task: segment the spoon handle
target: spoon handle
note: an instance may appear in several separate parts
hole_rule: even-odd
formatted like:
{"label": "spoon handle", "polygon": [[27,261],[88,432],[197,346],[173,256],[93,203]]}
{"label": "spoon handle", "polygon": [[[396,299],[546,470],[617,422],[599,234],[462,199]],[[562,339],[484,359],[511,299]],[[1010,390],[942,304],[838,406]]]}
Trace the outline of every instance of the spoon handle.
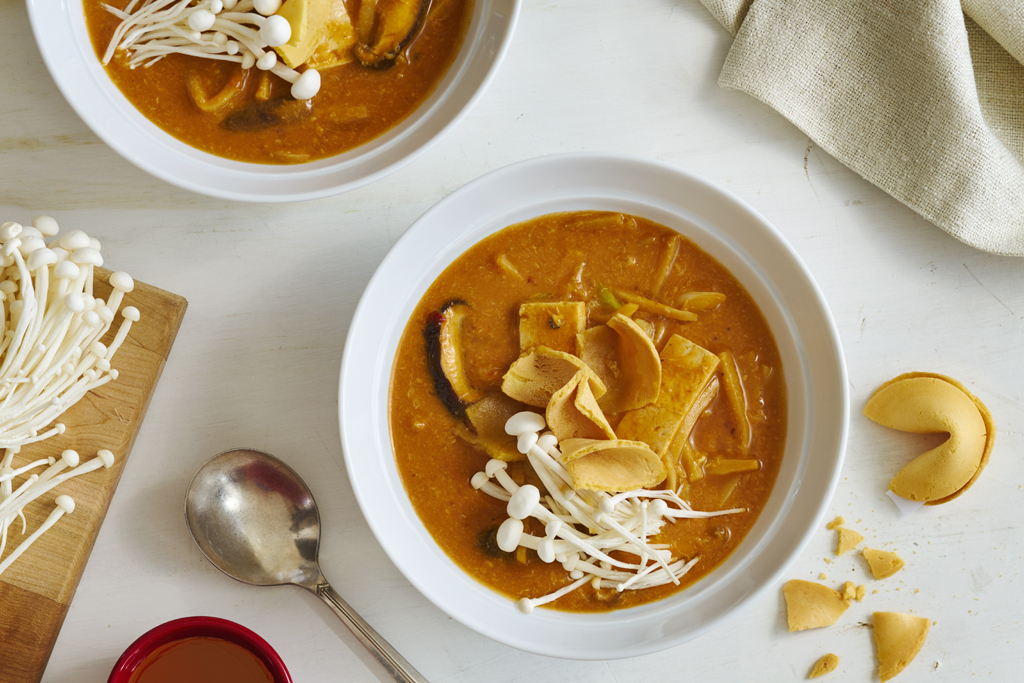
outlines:
{"label": "spoon handle", "polygon": [[398,683],[428,683],[426,679],[400,654],[345,602],[327,582],[316,585],[315,592],[337,615],[391,676]]}

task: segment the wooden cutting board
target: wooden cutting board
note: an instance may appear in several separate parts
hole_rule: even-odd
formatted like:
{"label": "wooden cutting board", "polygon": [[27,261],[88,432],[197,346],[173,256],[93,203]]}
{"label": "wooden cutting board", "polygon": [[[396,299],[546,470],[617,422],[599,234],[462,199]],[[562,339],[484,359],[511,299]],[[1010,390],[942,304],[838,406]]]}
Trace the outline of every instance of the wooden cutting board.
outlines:
{"label": "wooden cutting board", "polygon": [[[137,281],[133,292],[125,295],[122,306],[133,305],[142,313],[110,364],[119,371],[119,377],[88,394],[57,420],[66,424],[66,433],[25,447],[14,459],[14,468],[48,456],[59,458],[64,449],[75,449],[83,462],[95,457],[99,449],[112,450],[116,459],[113,466],[70,479],[27,506],[25,514],[30,535],[53,509],[56,495],[67,494],[75,500],[75,512],[65,515],[0,576],[0,683],[36,682],[40,679],[72,599],[188,305],[184,298]],[[111,289],[107,283],[110,271],[97,268],[93,295],[106,299]],[[21,523],[18,519],[10,528],[4,559],[21,541]],[[103,343],[109,343],[122,319],[119,314]],[[15,486],[24,478],[15,479]]]}

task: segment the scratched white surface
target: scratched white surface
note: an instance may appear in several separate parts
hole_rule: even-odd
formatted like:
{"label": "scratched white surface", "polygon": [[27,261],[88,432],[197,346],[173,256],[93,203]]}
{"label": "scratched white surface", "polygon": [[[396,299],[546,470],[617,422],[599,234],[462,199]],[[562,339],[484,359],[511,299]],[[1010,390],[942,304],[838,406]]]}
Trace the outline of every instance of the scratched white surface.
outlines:
{"label": "scratched white surface", "polygon": [[[940,231],[823,153],[782,117],[744,94],[722,90],[715,83],[731,38],[695,0],[527,0],[509,56],[491,87],[463,123],[427,154],[389,178],[346,195],[298,205],[255,206],[205,199],[143,175],[97,140],[66,104],[41,63],[21,0],[0,2],[0,220],[28,221],[36,213],[49,212],[67,229],[81,228],[101,238],[109,265],[188,298],[188,314],[47,669],[44,681],[104,681],[119,653],[141,633],[166,620],[201,613],[235,620],[259,632],[282,654],[296,681],[379,681],[376,666],[324,605],[296,587],[256,589],[231,581],[208,564],[193,546],[183,522],[182,497],[193,471],[212,454],[236,446],[253,446],[280,455],[307,479],[322,510],[325,532],[321,558],[325,573],[340,592],[431,681],[636,682],[655,680],[802,680],[817,657],[830,651],[841,656],[840,669],[825,680],[877,681],[869,622],[873,610],[911,611],[937,621],[918,659],[898,678],[902,681],[1014,680],[1020,667],[1023,532],[1021,528],[1024,365],[1024,262],[974,251]],[[888,581],[873,582],[860,556],[832,557],[834,533],[821,529],[787,577],[867,583],[869,595],[831,628],[792,635],[786,631],[781,591],[773,591],[712,634],[661,653],[631,660],[585,663],[532,656],[486,640],[446,617],[417,593],[387,560],[360,514],[344,471],[336,418],[337,373],[349,320],[373,269],[412,221],[444,195],[487,171],[536,155],[581,150],[624,152],[671,162],[718,182],[754,206],[788,238],[816,276],[837,320],[849,369],[854,411],[842,480],[831,507],[874,546],[898,550],[908,567]],[[865,399],[881,381],[913,368],[956,376],[989,405],[1000,431],[990,465],[973,489],[955,502],[901,519],[884,495],[888,478],[925,443],[878,427],[859,414]]]}

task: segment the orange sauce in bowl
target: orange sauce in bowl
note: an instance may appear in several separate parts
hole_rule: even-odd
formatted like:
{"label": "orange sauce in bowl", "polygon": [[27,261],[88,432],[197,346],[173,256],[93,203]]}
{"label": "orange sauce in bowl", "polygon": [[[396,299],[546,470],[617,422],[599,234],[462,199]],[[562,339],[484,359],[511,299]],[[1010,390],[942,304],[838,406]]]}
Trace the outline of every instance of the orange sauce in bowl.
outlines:
{"label": "orange sauce in bowl", "polygon": [[240,645],[220,638],[197,636],[173,641],[160,646],[147,655],[131,674],[129,683],[233,683],[276,683],[273,674],[257,655]]}

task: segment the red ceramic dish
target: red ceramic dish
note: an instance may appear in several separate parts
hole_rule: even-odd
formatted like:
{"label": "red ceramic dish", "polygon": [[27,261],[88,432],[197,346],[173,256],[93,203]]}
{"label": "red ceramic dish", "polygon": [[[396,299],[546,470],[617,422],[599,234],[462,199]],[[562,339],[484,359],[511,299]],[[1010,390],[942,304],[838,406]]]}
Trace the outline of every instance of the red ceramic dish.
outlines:
{"label": "red ceramic dish", "polygon": [[218,638],[243,647],[257,657],[269,670],[275,683],[292,683],[292,679],[280,657],[266,641],[252,631],[236,623],[217,617],[185,617],[167,622],[152,629],[133,642],[117,661],[108,679],[108,683],[127,683],[138,666],[158,648],[173,642],[195,637]]}

